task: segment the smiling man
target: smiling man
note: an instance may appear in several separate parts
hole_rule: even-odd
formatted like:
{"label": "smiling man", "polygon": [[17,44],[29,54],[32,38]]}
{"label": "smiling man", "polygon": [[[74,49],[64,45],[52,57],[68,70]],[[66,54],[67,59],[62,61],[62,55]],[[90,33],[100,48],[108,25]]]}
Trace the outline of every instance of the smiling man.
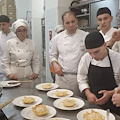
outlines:
{"label": "smiling man", "polygon": [[101,106],[101,107],[105,109],[110,109],[112,113],[113,112],[120,115],[120,109],[118,108],[116,108],[116,106],[112,104],[111,99],[111,98],[114,93],[114,88],[118,86],[120,82],[120,54],[113,51],[107,48],[106,44],[102,35],[98,32],[93,32],[88,35],[85,40],[85,45],[88,53],[85,54],[81,59],[80,63],[79,63],[77,79],[79,86],[80,91],[85,93],[86,96],[88,101]]}
{"label": "smiling man", "polygon": [[9,27],[10,27],[10,20],[7,16],[3,15],[1,15],[0,18],[0,30],[1,28],[0,35],[0,81],[4,79],[6,79],[6,76],[5,78],[4,74],[1,64],[1,59],[4,49],[5,49],[6,41],[10,39],[15,37],[16,35],[11,31]]}
{"label": "smiling man", "polygon": [[55,83],[59,85],[60,88],[63,88],[72,90],[74,93],[79,95],[80,93],[78,88],[77,79],[77,71],[79,62],[82,56],[86,51],[85,46],[85,38],[88,33],[81,30],[77,29],[78,23],[78,21],[75,15],[72,11],[66,11],[62,16],[63,25],[65,29],[66,30],[58,34],[52,39],[53,41],[53,45],[51,49],[50,56],[50,62],[53,66],[56,74],[56,79]]}

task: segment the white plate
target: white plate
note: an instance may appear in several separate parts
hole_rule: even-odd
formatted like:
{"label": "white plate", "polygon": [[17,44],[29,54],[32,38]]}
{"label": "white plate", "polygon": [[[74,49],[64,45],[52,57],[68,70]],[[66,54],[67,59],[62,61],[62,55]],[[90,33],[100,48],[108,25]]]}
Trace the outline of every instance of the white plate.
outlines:
{"label": "white plate", "polygon": [[[10,82],[17,82],[15,80],[9,80],[9,81],[1,81],[0,84],[2,84],[3,87],[15,87],[15,86],[19,86],[21,83],[16,83],[16,84],[9,84]],[[18,81],[17,81],[18,82]]]}
{"label": "white plate", "polygon": [[73,97],[69,97],[66,99],[75,99],[76,102],[74,106],[70,107],[65,107],[62,102],[65,98],[66,100],[65,96],[64,98],[61,98],[54,101],[53,104],[56,108],[63,110],[76,110],[82,108],[84,105],[85,104],[84,101],[78,98]]}
{"label": "white plate", "polygon": [[54,118],[46,119],[47,120],[52,120],[56,119],[61,120],[70,120],[70,119],[57,117],[52,117]]}
{"label": "white plate", "polygon": [[48,106],[46,105],[47,108],[49,112],[48,113],[48,114],[40,117],[36,116],[32,111],[32,107],[34,106],[32,106],[25,108],[21,111],[21,115],[25,118],[31,120],[41,120],[45,119],[45,120],[52,117],[56,115],[56,111],[55,108],[51,107],[52,106]]}
{"label": "white plate", "polygon": [[47,91],[58,88],[58,85],[54,83],[49,83],[53,85],[52,86],[50,89],[44,89],[43,90],[42,85],[49,84],[47,83],[43,83],[36,85],[36,89],[40,90]]}
{"label": "white plate", "polygon": [[32,103],[30,104],[25,104],[22,102],[22,98],[24,98],[24,96],[23,96],[18,97],[13,100],[12,103],[17,106],[22,107],[27,107],[33,105],[42,103],[42,98],[38,97],[39,96],[26,95],[25,96],[28,97],[32,97],[36,100]]}
{"label": "white plate", "polygon": [[[65,89],[58,89],[54,90],[48,91],[47,94],[49,97],[54,98],[58,98],[69,97],[73,96],[73,92],[69,90]],[[55,94],[56,90],[57,90],[59,91],[68,91],[67,95],[62,97],[59,97],[55,95]]]}
{"label": "white plate", "polygon": [[[89,112],[90,114],[91,110],[93,110],[100,113],[105,116],[106,116],[106,111],[101,109],[86,109],[81,111],[77,114],[77,119],[80,120],[84,120],[83,117],[83,115],[87,112]],[[109,120],[115,120],[115,118],[113,114],[111,112],[109,115]],[[105,118],[105,120],[106,120],[106,119]]]}

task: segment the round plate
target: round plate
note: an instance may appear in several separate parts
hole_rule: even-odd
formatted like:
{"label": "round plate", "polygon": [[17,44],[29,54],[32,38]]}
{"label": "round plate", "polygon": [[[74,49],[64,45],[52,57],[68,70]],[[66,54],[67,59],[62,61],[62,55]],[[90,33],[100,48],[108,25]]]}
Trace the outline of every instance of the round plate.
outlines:
{"label": "round plate", "polygon": [[57,117],[52,117],[54,118],[46,119],[47,120],[57,120],[55,119],[60,120],[70,120],[70,119]]}
{"label": "round plate", "polygon": [[50,106],[48,106],[46,105],[47,108],[49,112],[47,112],[49,113],[45,115],[40,117],[36,116],[32,111],[32,107],[34,106],[32,106],[25,108],[21,111],[21,115],[25,118],[31,120],[39,120],[43,119],[41,120],[45,119],[45,120],[52,117],[56,115],[56,111],[55,108],[54,108]]}
{"label": "round plate", "polygon": [[56,108],[63,110],[76,110],[82,108],[84,105],[85,104],[84,101],[78,98],[72,97],[68,97],[67,99],[71,99],[75,99],[76,102],[74,106],[70,107],[65,107],[62,102],[62,101],[67,98],[62,98],[61,98],[54,101],[53,104]]}
{"label": "round plate", "polygon": [[0,84],[4,87],[15,87],[20,85],[22,83],[10,84],[8,83],[13,82],[19,82],[14,80],[10,80],[8,81],[1,81]]}
{"label": "round plate", "polygon": [[24,96],[23,96],[18,97],[13,100],[12,103],[17,106],[22,107],[27,107],[33,105],[42,103],[42,98],[38,97],[39,96],[26,95],[25,96],[28,97],[32,97],[36,100],[32,103],[30,104],[25,104],[22,102],[22,98],[24,98]]}
{"label": "round plate", "polygon": [[52,87],[49,89],[44,89],[43,90],[42,85],[49,84],[50,83],[41,83],[41,84],[36,85],[36,89],[44,91],[47,91],[58,88],[58,85],[54,83],[51,83],[50,84],[52,84]]}
{"label": "round plate", "polygon": [[[54,98],[58,98],[69,97],[73,96],[73,92],[69,90],[65,89],[58,89],[54,90],[48,91],[47,94],[49,97]],[[55,94],[56,90],[57,90],[59,91],[68,91],[67,95],[62,97],[59,97],[55,95]]]}
{"label": "round plate", "polygon": [[[87,109],[80,111],[77,115],[77,119],[80,120],[84,120],[83,115],[87,112],[89,112],[90,114],[91,110],[93,110],[100,113],[105,116],[106,116],[106,111],[101,109]],[[115,120],[115,118],[113,114],[111,112],[109,115],[109,120]],[[106,118],[105,117],[105,119],[106,119]]]}

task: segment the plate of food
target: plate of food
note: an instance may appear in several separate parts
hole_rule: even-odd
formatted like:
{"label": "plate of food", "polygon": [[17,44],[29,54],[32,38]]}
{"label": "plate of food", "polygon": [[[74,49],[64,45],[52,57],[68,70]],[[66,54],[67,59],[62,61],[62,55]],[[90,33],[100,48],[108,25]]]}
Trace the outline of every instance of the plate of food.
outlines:
{"label": "plate of food", "polygon": [[57,117],[52,117],[54,118],[46,119],[47,120],[70,120],[70,119]]}
{"label": "plate of food", "polygon": [[56,98],[69,97],[73,96],[73,92],[69,90],[65,89],[54,89],[56,90],[51,90],[47,92],[47,96],[51,97],[52,98]]}
{"label": "plate of food", "polygon": [[58,85],[54,83],[43,83],[36,85],[36,89],[46,91],[52,90],[58,88]]}
{"label": "plate of food", "polygon": [[42,103],[42,98],[37,96],[29,95],[24,95],[26,96],[22,96],[15,98],[12,102],[13,104],[20,107],[27,107],[33,105],[39,104]]}
{"label": "plate of food", "polygon": [[45,120],[52,117],[56,115],[56,111],[55,108],[52,107],[47,105],[34,105],[36,106],[32,106],[25,108],[21,111],[21,115],[25,118],[31,120],[40,120],[43,119],[41,120],[45,119]]}
{"label": "plate of food", "polygon": [[54,101],[53,104],[56,108],[63,110],[76,110],[82,108],[84,105],[85,104],[84,101],[78,98],[72,97],[63,97],[65,98],[60,98]]}
{"label": "plate of food", "polygon": [[[107,111],[100,109],[87,109],[80,111],[77,115],[77,119],[80,120],[92,120],[96,118],[98,119],[96,120],[106,120],[106,113]],[[113,114],[111,112],[109,115],[109,120],[115,120],[115,118]]]}
{"label": "plate of food", "polygon": [[[15,87],[20,85],[21,83],[18,81],[12,80],[8,80],[10,81],[1,81],[0,84],[4,87]],[[13,84],[8,84],[13,82],[17,82]]]}

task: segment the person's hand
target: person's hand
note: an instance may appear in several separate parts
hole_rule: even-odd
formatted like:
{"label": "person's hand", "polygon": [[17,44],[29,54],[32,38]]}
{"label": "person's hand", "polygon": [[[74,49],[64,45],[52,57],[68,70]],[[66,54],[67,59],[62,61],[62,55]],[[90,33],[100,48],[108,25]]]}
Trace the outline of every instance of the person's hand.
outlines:
{"label": "person's hand", "polygon": [[39,74],[34,73],[28,77],[31,79],[33,79],[37,78]]}
{"label": "person's hand", "polygon": [[57,74],[60,76],[64,76],[62,69],[62,68],[58,63],[54,62],[53,65],[56,75]]}
{"label": "person's hand", "polygon": [[115,42],[120,40],[120,30],[118,31],[113,32],[112,36],[112,40]]}
{"label": "person's hand", "polygon": [[115,90],[115,93],[120,93],[120,87],[117,87],[113,90]]}
{"label": "person's hand", "polygon": [[113,94],[112,99],[113,104],[117,106],[115,107],[120,107],[120,94],[118,93],[119,94],[115,94],[117,93]]}
{"label": "person's hand", "polygon": [[104,104],[109,100],[113,93],[113,91],[102,90],[97,93],[102,94],[104,95],[96,101],[98,105],[103,105]]}
{"label": "person's hand", "polygon": [[97,104],[97,102],[96,102],[98,98],[88,89],[85,90],[85,94],[86,96],[88,101],[92,103]]}
{"label": "person's hand", "polygon": [[10,79],[13,80],[17,80],[17,77],[13,74],[9,74],[8,77],[9,81]]}

